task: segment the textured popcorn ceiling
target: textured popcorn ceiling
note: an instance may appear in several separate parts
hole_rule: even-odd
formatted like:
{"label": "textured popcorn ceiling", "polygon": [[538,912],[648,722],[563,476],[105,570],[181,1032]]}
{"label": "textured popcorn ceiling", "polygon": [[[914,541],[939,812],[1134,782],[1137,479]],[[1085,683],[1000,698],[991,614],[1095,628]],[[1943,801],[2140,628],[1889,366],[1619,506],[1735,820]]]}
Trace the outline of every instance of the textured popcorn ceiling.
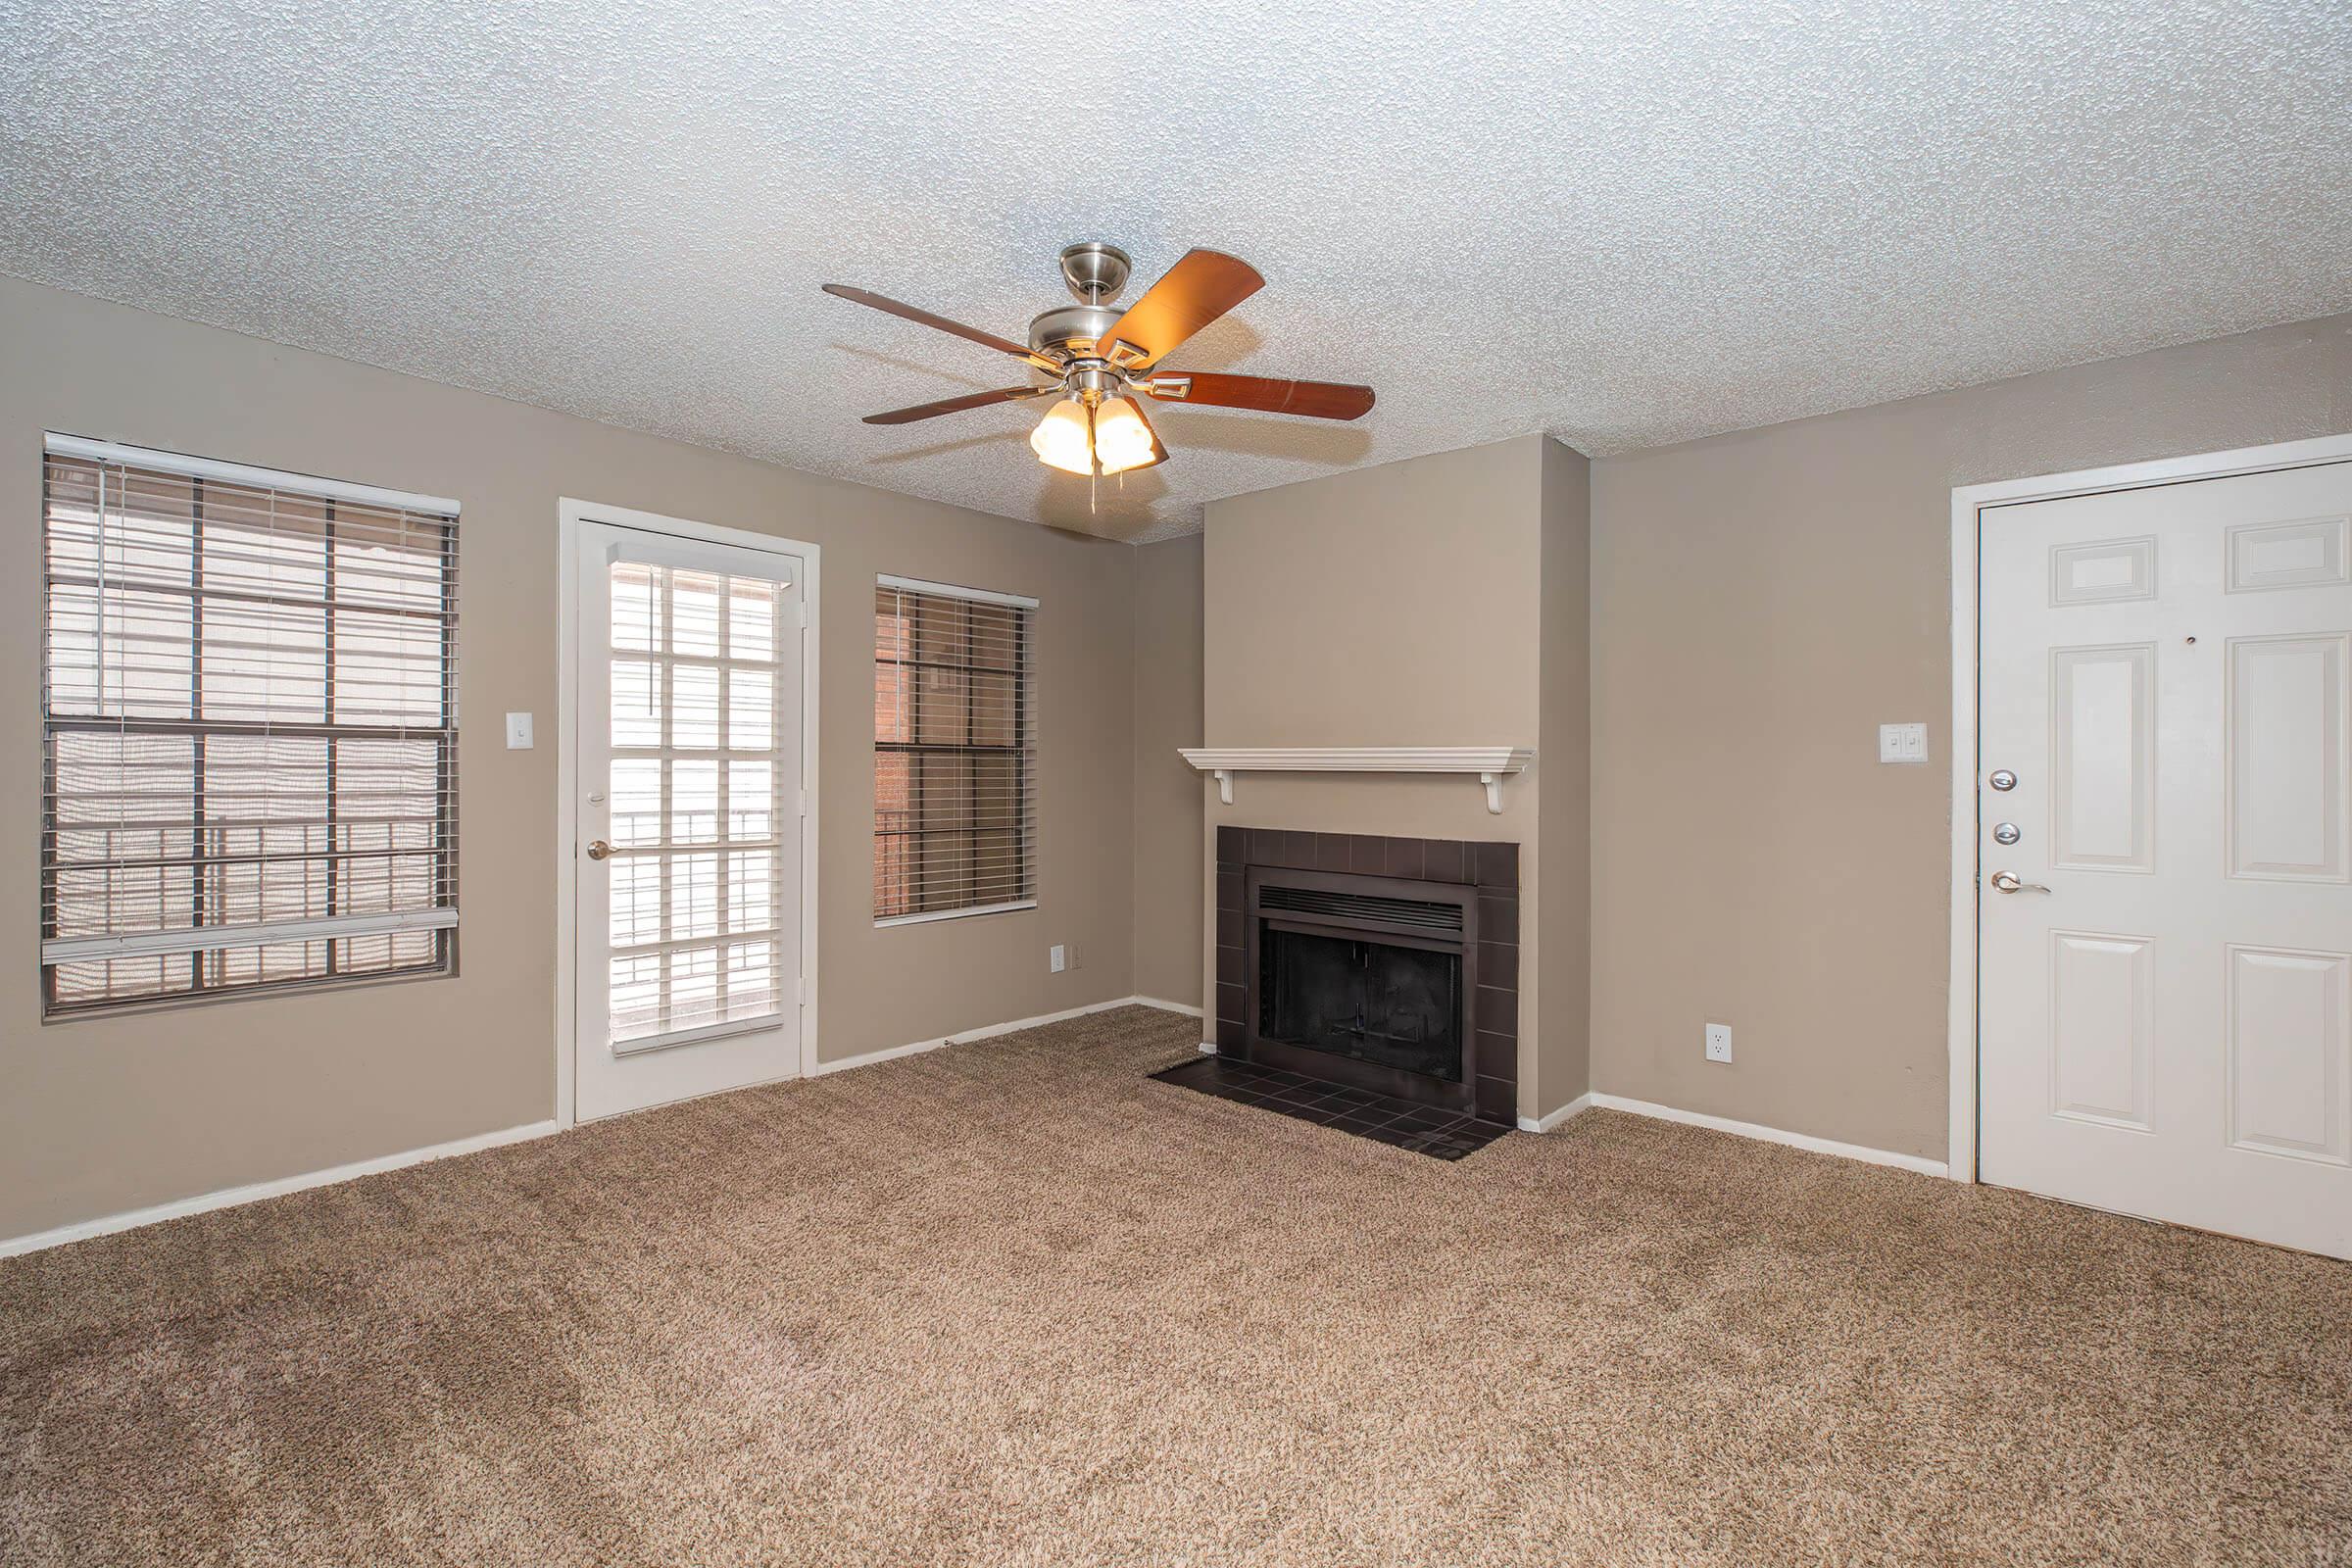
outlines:
{"label": "textured popcorn ceiling", "polygon": [[[1614,452],[2352,308],[2352,9],[2341,0],[1757,3],[1163,0],[1158,4],[633,4],[176,0],[152,6],[0,0],[0,271],[610,421],[992,512],[1137,539],[1191,530],[1206,499],[1543,429],[1589,453]],[[1195,243],[1249,258],[1269,285],[1170,365],[1372,382],[1381,401],[1357,425],[1199,410],[1159,414],[1174,462],[1102,492],[1040,467],[1023,444],[1036,404],[879,429],[858,415],[1022,379],[1013,361],[818,293],[822,280],[855,282],[1009,335],[1064,299],[1054,255],[1083,237],[1128,248],[1142,286]]]}

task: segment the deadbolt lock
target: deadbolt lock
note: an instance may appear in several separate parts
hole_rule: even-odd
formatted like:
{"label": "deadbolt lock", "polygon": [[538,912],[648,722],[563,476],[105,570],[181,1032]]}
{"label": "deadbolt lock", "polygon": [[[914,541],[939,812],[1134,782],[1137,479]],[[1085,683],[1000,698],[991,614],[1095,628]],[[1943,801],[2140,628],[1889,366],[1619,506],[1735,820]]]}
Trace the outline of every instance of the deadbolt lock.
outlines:
{"label": "deadbolt lock", "polygon": [[2021,841],[2022,833],[2017,824],[2010,822],[2001,822],[1993,828],[1992,835],[1996,843],[2005,846],[2012,846]]}
{"label": "deadbolt lock", "polygon": [[2013,790],[2018,782],[2016,774],[2008,769],[1997,769],[1990,774],[1987,781],[1990,787],[1995,791],[2006,792]]}

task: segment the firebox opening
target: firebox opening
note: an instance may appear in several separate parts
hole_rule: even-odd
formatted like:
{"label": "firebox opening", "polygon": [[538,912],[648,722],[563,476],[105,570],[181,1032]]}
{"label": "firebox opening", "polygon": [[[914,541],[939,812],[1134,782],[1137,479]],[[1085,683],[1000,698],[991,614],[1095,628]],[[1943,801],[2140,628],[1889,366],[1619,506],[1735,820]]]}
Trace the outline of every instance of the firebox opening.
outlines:
{"label": "firebox opening", "polygon": [[1291,930],[1267,923],[1260,939],[1260,1035],[1351,1059],[1459,1084],[1463,1077],[1461,955]]}

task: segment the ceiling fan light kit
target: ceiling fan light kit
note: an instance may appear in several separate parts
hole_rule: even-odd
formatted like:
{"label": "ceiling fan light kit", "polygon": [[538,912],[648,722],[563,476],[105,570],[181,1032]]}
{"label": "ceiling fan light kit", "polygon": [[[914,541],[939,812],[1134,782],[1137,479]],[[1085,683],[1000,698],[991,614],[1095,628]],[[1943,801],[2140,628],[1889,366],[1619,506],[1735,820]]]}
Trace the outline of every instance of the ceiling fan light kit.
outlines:
{"label": "ceiling fan light kit", "polygon": [[1362,416],[1375,403],[1369,386],[1205,372],[1151,373],[1158,361],[1263,286],[1263,277],[1246,263],[1219,252],[1194,248],[1123,313],[1109,304],[1127,283],[1133,265],[1123,250],[1098,241],[1066,247],[1059,258],[1063,279],[1077,303],[1048,310],[1031,320],[1026,346],[862,289],[829,282],[821,287],[831,294],[959,336],[1024,361],[1050,381],[966,395],[867,416],[864,423],[898,424],[993,405],[1059,395],[1031,435],[1032,452],[1049,466],[1093,478],[1156,466],[1169,456],[1142,410],[1139,398],[1345,420]]}
{"label": "ceiling fan light kit", "polygon": [[1030,438],[1030,446],[1044,464],[1064,471],[1084,475],[1092,471],[1092,421],[1084,405],[1075,398],[1056,403],[1036,427]]}
{"label": "ceiling fan light kit", "polygon": [[1152,465],[1164,459],[1164,452],[1158,452],[1155,437],[1132,400],[1116,396],[1105,399],[1095,415],[1095,453],[1102,473],[1106,475]]}

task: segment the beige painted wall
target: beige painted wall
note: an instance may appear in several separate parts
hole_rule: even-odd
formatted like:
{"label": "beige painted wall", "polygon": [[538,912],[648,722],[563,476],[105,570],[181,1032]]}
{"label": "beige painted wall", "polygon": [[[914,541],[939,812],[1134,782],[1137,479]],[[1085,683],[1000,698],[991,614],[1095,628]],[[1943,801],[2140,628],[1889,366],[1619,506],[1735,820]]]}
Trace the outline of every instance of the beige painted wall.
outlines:
{"label": "beige painted wall", "polygon": [[[1542,722],[1545,452],[1556,444],[1535,436],[1355,470],[1211,503],[1206,510],[1204,742],[1210,746],[1538,745]],[[1489,814],[1475,778],[1246,773],[1237,779],[1230,808],[1205,785],[1201,796],[1209,824],[1521,843],[1521,951],[1539,952],[1548,929],[1538,823],[1545,759],[1504,786],[1502,814]],[[1582,1085],[1557,1095],[1544,1072],[1569,1070],[1538,1051],[1544,971],[1522,963],[1519,1078],[1522,1113],[1575,1097]],[[1201,973],[1213,976],[1213,931],[1201,933]],[[1203,848],[1202,888],[1213,890],[1213,837]],[[1404,618],[1390,626],[1364,607],[1393,611]]]}
{"label": "beige painted wall", "polygon": [[[0,727],[20,739],[1,768],[0,903],[0,1238],[535,1121],[552,1114],[558,498],[567,496],[809,540],[822,547],[820,1048],[830,1059],[1131,994],[1132,560],[1128,548],[788,470],[0,278],[0,478],[6,517],[1,574],[16,587],[18,614],[0,619]],[[49,428],[458,498],[461,502],[462,975],[394,986],[236,1001],[141,1015],[42,1025],[36,988],[39,480],[42,431]],[[1042,763],[1039,910],[876,931],[869,920],[871,582],[886,571],[1037,595]],[[505,752],[499,715],[512,709],[539,714],[539,750]],[[1047,945],[1079,942],[1081,967],[1050,976]]]}
{"label": "beige painted wall", "polygon": [[[1949,492],[1953,486],[2352,430],[2352,317],[2263,331],[1601,461],[1593,465],[1593,1082],[1605,1092],[1937,1159],[1946,1149],[1949,783]],[[1880,766],[1874,759],[1879,722],[1927,720],[1931,766]],[[1701,1023],[1734,1024],[1736,1062],[1725,1067],[1701,1059]]]}
{"label": "beige painted wall", "polygon": [[1178,749],[1203,744],[1202,537],[1198,534],[1134,550],[1134,982],[1137,993],[1162,1001],[1201,1006],[1203,977],[1196,959],[1196,944],[1204,920],[1203,891],[1198,873],[1204,855],[1200,777],[1178,755]]}
{"label": "beige painted wall", "polygon": [[[1951,485],[2352,429],[2352,318],[2291,326],[1592,464],[1588,583],[1578,582],[1581,458],[1538,437],[1370,468],[1211,504],[1205,538],[1133,551],[676,444],[0,278],[0,466],[15,521],[2,534],[24,612],[0,623],[0,663],[19,735],[36,726],[39,435],[48,427],[461,498],[465,972],[456,978],[42,1026],[34,979],[36,750],[0,763],[0,810],[27,826],[0,839],[0,934],[24,958],[0,977],[0,1238],[542,1119],[553,1108],[553,751],[504,752],[496,715],[526,709],[554,735],[556,502],[564,494],[814,541],[825,549],[820,1046],[827,1060],[1139,991],[1191,1003],[1206,993],[1207,822],[1523,842],[1523,942],[1544,956],[1522,978],[1522,1110],[1555,1109],[1587,1085],[1577,994],[1590,989],[1590,1083],[1605,1091],[1934,1158],[1944,1149],[1949,490]],[[868,908],[870,645],[861,595],[880,570],[1039,595],[1044,846],[1038,912],[876,932]],[[1234,807],[1157,760],[1194,737],[1212,745],[1535,743],[1542,756],[1490,816],[1474,784],[1452,779],[1245,776]],[[1940,760],[1925,770],[1875,764],[1876,724],[1926,718]],[[1383,636],[1346,609],[1367,598],[1412,607],[1430,631]],[[1726,1069],[1699,1060],[1698,1024],[1732,1021],[1740,1059]],[[1576,754],[1578,661],[1590,657],[1590,745]],[[1080,967],[1049,976],[1044,948],[1076,941]],[[1591,903],[1568,892],[1591,844]],[[1437,647],[1467,646],[1475,681]]]}
{"label": "beige painted wall", "polygon": [[1591,544],[1590,463],[1583,455],[1546,440],[1542,457],[1540,772],[1542,945],[1533,951],[1543,995],[1537,1038],[1539,1094],[1526,1109],[1539,1118],[1567,1104],[1590,1089],[1591,855],[1590,552]]}

